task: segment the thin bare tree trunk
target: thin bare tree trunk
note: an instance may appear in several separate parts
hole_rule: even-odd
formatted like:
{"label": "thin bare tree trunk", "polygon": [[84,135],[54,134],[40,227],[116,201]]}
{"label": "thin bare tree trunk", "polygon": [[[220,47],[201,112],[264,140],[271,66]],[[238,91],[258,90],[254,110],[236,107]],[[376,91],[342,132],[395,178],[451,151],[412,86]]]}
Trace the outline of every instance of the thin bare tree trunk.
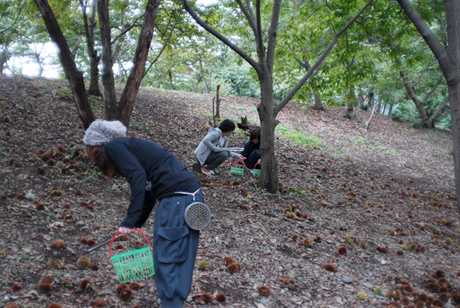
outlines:
{"label": "thin bare tree trunk", "polygon": [[202,75],[200,75],[196,83],[195,84],[194,88],[193,88],[192,92],[196,93],[197,91],[197,89],[199,85],[202,80]]}
{"label": "thin bare tree trunk", "polygon": [[96,12],[96,0],[92,0],[91,5],[91,17],[88,23],[88,21],[86,1],[80,0],[80,4],[82,12],[84,24],[86,39],[88,56],[90,60],[90,83],[88,91],[88,94],[98,96],[102,96],[99,87],[99,72],[98,65],[101,58],[97,56],[97,52],[95,49],[95,40],[94,36]]}
{"label": "thin bare tree trunk", "polygon": [[[117,44],[116,44],[113,56],[114,61],[118,62],[118,66],[117,79],[116,77],[118,87],[121,87],[122,78],[123,74],[122,63],[122,52],[121,45],[124,41],[126,37],[126,34],[122,34],[117,40]],[[129,28],[129,24],[127,24],[125,19],[126,11],[124,6],[121,10],[121,22],[124,29],[126,30]]]}
{"label": "thin bare tree trunk", "polygon": [[215,116],[217,120],[218,119],[220,118],[220,104],[221,100],[220,95],[220,85],[218,85],[216,91],[216,112]]}
{"label": "thin bare tree trunk", "polygon": [[357,96],[358,104],[361,106],[365,105],[364,104],[364,98],[361,87],[359,87],[358,95]]}
{"label": "thin bare tree trunk", "polygon": [[170,85],[173,90],[177,90],[175,86],[174,85],[172,77],[172,73],[170,69],[168,72],[169,81]]}
{"label": "thin bare tree trunk", "polygon": [[64,36],[59,26],[51,8],[46,0],[34,0],[41,13],[43,20],[52,40],[56,43],[60,50],[59,54],[59,58],[67,79],[69,80],[70,87],[72,91],[77,109],[78,115],[82,122],[84,129],[88,128],[91,123],[95,120],[94,114],[92,112],[88,99],[82,72],[78,70]]}
{"label": "thin bare tree trunk", "polygon": [[423,100],[424,101],[420,101],[416,94],[412,85],[408,77],[404,71],[401,71],[400,74],[401,77],[404,85],[409,96],[414,103],[422,121],[426,123],[429,127],[433,127],[434,124],[432,119],[430,117],[426,111],[423,106],[430,96],[438,86],[442,79],[442,77],[438,79],[437,83],[435,85],[427,94]]}
{"label": "thin bare tree trunk", "polygon": [[97,0],[97,8],[99,19],[101,38],[101,43],[103,47],[101,55],[102,57],[102,76],[103,98],[105,110],[105,118],[108,120],[113,120],[117,119],[117,103],[114,80],[113,69],[112,70],[113,63],[111,45],[111,30],[109,16],[109,10],[108,6],[109,0]]}
{"label": "thin bare tree trunk", "polygon": [[37,75],[38,77],[42,77],[43,71],[43,66],[41,58],[41,54],[43,50],[44,44],[45,43],[41,43],[41,45],[40,50],[37,50],[37,46],[39,43],[35,44],[34,45],[34,53],[35,59],[39,67],[39,69]]}
{"label": "thin bare tree trunk", "polygon": [[429,119],[433,124],[433,128],[434,126],[434,122],[437,116],[447,104],[448,102],[448,97],[447,97],[434,112],[430,115]]}
{"label": "thin bare tree trunk", "polygon": [[[319,110],[324,111],[324,109],[321,97],[317,90],[315,90],[316,86],[316,82],[314,79],[312,82],[313,88],[312,92],[314,97],[314,104],[315,102],[313,109],[315,110]],[[303,62],[298,59],[296,59],[299,64],[305,68],[307,72],[310,70],[311,66],[308,60],[306,60]],[[319,72],[321,68],[317,68],[314,74],[315,77]]]}
{"label": "thin bare tree trunk", "polygon": [[377,106],[377,105],[376,103],[373,107],[370,117],[365,123],[365,139],[368,140],[368,129],[370,126],[375,110]]}
{"label": "thin bare tree trunk", "polygon": [[135,55],[133,61],[134,65],[127,80],[126,85],[120,99],[118,114],[118,118],[127,126],[128,126],[138,91],[143,77],[144,76],[145,66],[153,35],[155,28],[156,18],[161,0],[149,0],[146,7],[143,23]]}

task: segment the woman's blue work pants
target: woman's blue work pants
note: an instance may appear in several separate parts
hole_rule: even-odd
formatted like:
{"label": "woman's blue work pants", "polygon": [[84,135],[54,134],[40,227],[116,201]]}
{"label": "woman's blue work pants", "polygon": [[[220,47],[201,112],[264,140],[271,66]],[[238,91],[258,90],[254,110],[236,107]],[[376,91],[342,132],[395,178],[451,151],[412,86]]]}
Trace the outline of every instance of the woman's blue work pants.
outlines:
{"label": "woman's blue work pants", "polygon": [[[153,249],[153,254],[155,273],[155,280],[157,292],[161,300],[161,308],[183,308],[183,302],[187,297],[191,289],[192,278],[198,246],[199,238],[199,231],[190,229],[186,224],[184,217],[186,207],[193,202],[193,196],[189,195],[177,195],[171,197],[162,199],[159,203],[155,213],[154,224]],[[204,202],[202,191],[198,191],[195,196],[195,201],[200,202]]]}

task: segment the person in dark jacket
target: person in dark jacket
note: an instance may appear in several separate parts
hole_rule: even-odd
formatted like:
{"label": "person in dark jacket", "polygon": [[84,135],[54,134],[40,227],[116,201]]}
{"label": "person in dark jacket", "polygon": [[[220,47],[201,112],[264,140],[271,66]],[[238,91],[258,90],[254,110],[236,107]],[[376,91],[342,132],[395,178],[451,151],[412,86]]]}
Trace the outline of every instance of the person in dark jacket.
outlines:
{"label": "person in dark jacket", "polygon": [[157,200],[159,201],[154,218],[153,255],[155,274],[155,281],[162,308],[181,308],[190,291],[194,266],[199,240],[199,232],[188,227],[184,219],[184,212],[187,206],[194,201],[203,202],[204,198],[199,183],[193,174],[169,151],[153,142],[137,138],[126,138],[127,128],[119,121],[95,120],[87,130],[83,140],[87,148],[88,155],[102,172],[110,179],[118,175],[124,176],[130,185],[131,195],[126,218],[122,221],[118,229],[119,233],[130,234],[134,228],[141,228],[149,216]]}
{"label": "person in dark jacket", "polygon": [[252,130],[250,134],[249,140],[245,143],[243,150],[240,154],[244,157],[246,157],[245,163],[247,168],[252,169],[253,169],[256,164],[258,163],[258,167],[260,170],[260,155],[259,151],[260,143],[260,129],[256,128],[256,129]]}

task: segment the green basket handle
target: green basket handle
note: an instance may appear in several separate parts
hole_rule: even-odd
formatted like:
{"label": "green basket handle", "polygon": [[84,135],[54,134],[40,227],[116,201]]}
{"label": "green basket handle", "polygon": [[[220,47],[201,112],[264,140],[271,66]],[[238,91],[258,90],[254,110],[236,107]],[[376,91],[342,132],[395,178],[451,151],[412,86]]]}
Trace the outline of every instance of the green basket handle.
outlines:
{"label": "green basket handle", "polygon": [[256,169],[256,166],[260,164],[258,162],[254,165],[253,169]]}
{"label": "green basket handle", "polygon": [[244,164],[243,160],[236,160],[234,161],[233,161],[230,167],[233,167],[233,164],[237,162],[239,162],[243,164],[243,169],[246,169],[246,165]]}
{"label": "green basket handle", "polygon": [[[116,232],[118,233],[115,233],[111,241],[109,246],[109,250],[110,258],[112,258],[112,253],[111,253],[113,241],[115,240],[116,236],[120,234],[120,232]],[[134,228],[133,231],[135,231],[141,234],[145,238],[147,242],[149,247],[150,247],[150,250],[152,250],[148,238],[141,230]]]}

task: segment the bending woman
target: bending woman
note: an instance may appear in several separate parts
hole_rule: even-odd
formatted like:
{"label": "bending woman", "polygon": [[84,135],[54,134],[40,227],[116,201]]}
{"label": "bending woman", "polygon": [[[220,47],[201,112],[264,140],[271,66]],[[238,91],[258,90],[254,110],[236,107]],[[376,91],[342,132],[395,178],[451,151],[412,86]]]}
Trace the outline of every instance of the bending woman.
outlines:
{"label": "bending woman", "polygon": [[154,218],[153,253],[156,289],[161,301],[161,308],[182,308],[191,288],[192,277],[199,239],[199,231],[192,230],[185,224],[184,213],[187,206],[194,201],[203,202],[203,195],[200,189],[200,185],[194,176],[174,155],[164,148],[150,141],[137,138],[126,138],[127,128],[119,121],[95,120],[87,130],[83,140],[87,147],[87,151],[90,158],[105,175],[110,179],[118,175],[124,176],[130,185],[131,193],[130,203],[126,217],[121,223],[118,229],[119,233],[130,234],[134,228],[141,228],[149,216],[157,200],[159,201]]}

